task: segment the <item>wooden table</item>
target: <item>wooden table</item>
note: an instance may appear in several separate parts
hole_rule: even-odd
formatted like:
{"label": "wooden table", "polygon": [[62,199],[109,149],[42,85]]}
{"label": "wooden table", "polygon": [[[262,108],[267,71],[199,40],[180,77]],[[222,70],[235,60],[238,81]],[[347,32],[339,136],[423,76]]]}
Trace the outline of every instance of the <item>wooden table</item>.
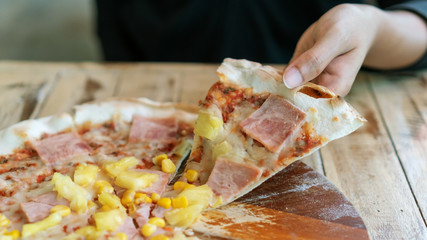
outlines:
{"label": "wooden table", "polygon": [[[368,120],[367,124],[351,135],[333,142],[303,161],[331,180],[348,198],[359,212],[365,223],[371,239],[427,239],[426,217],[427,213],[427,71],[402,75],[387,75],[360,73],[351,93],[346,99]],[[113,96],[146,97],[159,101],[172,101],[196,104],[206,93],[210,85],[218,79],[215,73],[217,65],[194,64],[157,64],[153,63],[135,64],[54,63],[0,62],[0,129],[22,120],[40,117],[70,111],[73,105]]]}

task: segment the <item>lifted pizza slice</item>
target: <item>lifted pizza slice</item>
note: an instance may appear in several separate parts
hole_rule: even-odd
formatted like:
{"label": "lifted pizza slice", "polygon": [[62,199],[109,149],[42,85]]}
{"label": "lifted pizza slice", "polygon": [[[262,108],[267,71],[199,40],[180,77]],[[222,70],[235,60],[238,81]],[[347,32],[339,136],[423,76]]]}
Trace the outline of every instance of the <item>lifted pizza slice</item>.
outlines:
{"label": "lifted pizza slice", "polygon": [[289,89],[282,83],[282,72],[272,67],[244,60],[225,59],[217,72],[220,78],[210,89],[201,106],[195,128],[194,144],[190,158],[187,163],[186,172],[195,170],[198,174],[198,178],[193,180],[195,185],[207,184],[212,190],[215,196],[213,202],[221,202],[217,205],[229,203],[248,192],[293,162],[306,156],[333,140],[349,134],[361,126],[366,121],[343,99],[324,87],[310,83],[295,89]]}

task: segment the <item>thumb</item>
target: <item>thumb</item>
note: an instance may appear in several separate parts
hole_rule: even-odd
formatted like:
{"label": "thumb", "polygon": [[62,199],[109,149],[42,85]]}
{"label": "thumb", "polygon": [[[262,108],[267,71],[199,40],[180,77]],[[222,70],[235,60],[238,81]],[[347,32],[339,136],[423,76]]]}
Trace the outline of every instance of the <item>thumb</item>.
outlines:
{"label": "thumb", "polygon": [[289,88],[294,88],[299,86],[307,82],[312,80],[322,73],[331,61],[339,54],[336,50],[337,50],[336,46],[330,46],[332,41],[327,41],[323,40],[325,41],[319,42],[309,49],[297,57],[292,59],[290,63],[286,68],[284,72],[283,79],[285,85]]}

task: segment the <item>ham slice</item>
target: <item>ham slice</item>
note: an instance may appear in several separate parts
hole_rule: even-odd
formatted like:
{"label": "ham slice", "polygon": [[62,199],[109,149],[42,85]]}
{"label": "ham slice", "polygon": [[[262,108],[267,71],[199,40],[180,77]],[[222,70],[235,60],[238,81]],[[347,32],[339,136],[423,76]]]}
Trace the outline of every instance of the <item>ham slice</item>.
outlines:
{"label": "ham slice", "polygon": [[54,206],[47,204],[35,202],[27,202],[25,203],[21,203],[20,206],[25,215],[27,219],[30,223],[42,220],[50,215],[50,209]]}
{"label": "ham slice", "polygon": [[85,143],[74,133],[64,133],[44,138],[46,139],[39,140],[32,142],[33,147],[37,152],[42,160],[49,165],[54,163],[58,161],[62,161],[67,160],[74,157],[87,154],[91,152],[91,148]]}
{"label": "ham slice", "polygon": [[151,210],[151,215],[155,217],[158,217],[163,218],[166,211],[168,211],[172,208],[167,209],[160,206],[156,205],[152,211]]}
{"label": "ham slice", "polygon": [[35,222],[43,219],[49,216],[50,214],[50,209],[54,206],[58,205],[62,205],[69,206],[69,201],[65,199],[62,199],[58,200],[55,192],[50,192],[36,197],[25,203],[21,203],[21,208],[29,222]]}
{"label": "ham slice", "polygon": [[150,195],[153,193],[157,193],[161,195],[164,191],[169,181],[170,174],[165,173],[161,171],[154,170],[140,169],[136,169],[136,171],[151,173],[159,175],[159,179],[150,186],[141,190],[140,191],[140,192]]}
{"label": "ham slice", "polygon": [[262,173],[262,170],[254,165],[247,163],[238,163],[226,160],[222,158],[218,158],[212,171],[207,182],[207,184],[212,190],[216,195],[221,195],[224,200],[227,200],[239,193],[249,185],[259,179]]}
{"label": "ham slice", "polygon": [[142,203],[139,208],[135,211],[134,216],[135,221],[138,228],[140,228],[145,224],[148,222],[150,214],[152,204],[148,203]]}
{"label": "ham slice", "polygon": [[129,216],[125,218],[122,224],[122,225],[115,231],[124,233],[127,235],[127,239],[132,239],[137,233],[138,235],[138,231],[135,226],[131,217],[129,217]]}
{"label": "ham slice", "polygon": [[259,109],[254,112],[247,118],[240,123],[240,126],[246,134],[260,142],[269,150],[273,152],[277,152],[280,151],[288,137],[300,127],[304,121],[306,114],[285,99],[276,95],[270,95],[270,96]]}
{"label": "ham slice", "polygon": [[158,142],[165,143],[174,142],[177,137],[178,124],[176,118],[146,118],[138,115],[134,115],[133,122],[130,131],[129,138],[129,142]]}
{"label": "ham slice", "polygon": [[47,204],[52,206],[61,205],[69,206],[69,201],[63,198],[62,199],[58,199],[57,197],[57,193],[55,192],[51,192],[44,194],[31,199],[32,202],[42,203]]}

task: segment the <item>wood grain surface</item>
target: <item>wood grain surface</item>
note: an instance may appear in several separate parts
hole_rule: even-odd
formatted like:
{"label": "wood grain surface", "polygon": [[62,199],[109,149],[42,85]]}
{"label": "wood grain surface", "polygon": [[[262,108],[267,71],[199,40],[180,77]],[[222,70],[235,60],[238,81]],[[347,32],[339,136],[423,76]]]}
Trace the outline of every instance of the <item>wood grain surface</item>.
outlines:
{"label": "wood grain surface", "polygon": [[[353,134],[333,142],[302,161],[315,169],[316,178],[324,184],[328,182],[322,175],[326,176],[349,200],[343,205],[343,209],[351,209],[351,202],[362,218],[371,239],[427,239],[426,217],[427,213],[427,125],[426,121],[427,115],[427,72],[418,72],[405,75],[391,75],[360,73],[347,100],[368,120],[367,124]],[[159,101],[172,101],[196,104],[204,97],[210,85],[218,79],[215,73],[217,65],[193,64],[164,64],[152,63],[128,64],[61,63],[0,62],[0,128],[30,118],[36,118],[66,111],[72,111],[72,106],[83,102],[115,96],[146,97]],[[363,221],[348,216],[355,216],[353,210],[343,218],[343,212],[331,214],[332,218],[322,218],[330,215],[320,212],[328,207],[322,207],[320,199],[327,198],[328,191],[315,191],[318,195],[312,198],[299,201],[290,201],[296,197],[296,191],[282,190],[276,195],[272,194],[263,201],[258,201],[251,193],[228,207],[237,213],[243,208],[261,216],[281,216],[274,220],[279,224],[261,224],[263,231],[291,231],[287,239],[295,239],[299,236],[309,239],[333,239],[339,237],[343,239],[364,239]],[[237,232],[232,237],[249,238],[251,230],[256,231],[261,227],[250,223],[243,232]],[[305,184],[297,181],[297,185],[308,187],[306,191],[299,191],[300,197],[320,187],[309,183]],[[288,179],[275,181],[284,189],[292,187],[292,181]],[[211,240],[229,238],[231,235],[210,236]],[[223,216],[223,209],[218,209],[213,217]],[[270,189],[261,189],[270,185],[263,185],[255,191],[265,192]],[[328,231],[327,227],[334,227],[342,233]],[[272,239],[261,236],[255,239]],[[336,202],[329,200],[332,207]],[[295,172],[288,176],[298,176]],[[299,166],[306,170],[306,165]],[[301,225],[305,222],[310,225]]]}

